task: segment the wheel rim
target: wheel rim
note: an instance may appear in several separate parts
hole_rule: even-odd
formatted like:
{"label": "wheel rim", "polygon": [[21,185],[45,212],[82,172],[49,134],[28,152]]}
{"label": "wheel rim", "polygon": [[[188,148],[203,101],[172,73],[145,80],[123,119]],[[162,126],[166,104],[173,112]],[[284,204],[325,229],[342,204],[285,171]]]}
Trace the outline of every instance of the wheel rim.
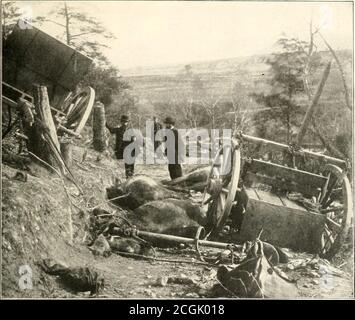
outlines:
{"label": "wheel rim", "polygon": [[94,89],[90,87],[87,87],[83,89],[68,102],[68,106],[65,112],[67,115],[65,126],[67,128],[74,131],[75,133],[79,134],[85,125],[91,112],[94,102],[95,97],[95,93]]}
{"label": "wheel rim", "polygon": [[[215,234],[221,231],[229,216],[234,202],[238,186],[240,170],[240,150],[232,147],[228,145],[223,148],[220,148],[216,156],[213,161],[208,181],[204,191],[203,199],[205,199],[208,192],[211,197],[206,201],[210,202],[207,214],[208,222],[209,226],[207,236]],[[220,174],[228,172],[228,165],[230,169],[228,174]]]}
{"label": "wheel rim", "polygon": [[351,224],[352,212],[352,196],[350,183],[344,172],[339,167],[329,164],[325,166],[324,171],[327,177],[327,181],[320,197],[321,212],[326,216],[325,221],[324,228],[321,234],[320,256],[324,258],[330,259],[337,253],[348,233],[349,228]]}

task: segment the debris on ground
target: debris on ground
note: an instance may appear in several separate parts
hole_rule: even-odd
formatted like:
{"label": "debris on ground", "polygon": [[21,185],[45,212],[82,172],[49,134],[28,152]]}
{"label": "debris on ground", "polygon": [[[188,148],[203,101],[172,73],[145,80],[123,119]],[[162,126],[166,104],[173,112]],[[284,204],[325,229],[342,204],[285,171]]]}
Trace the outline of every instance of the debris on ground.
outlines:
{"label": "debris on ground", "polygon": [[230,269],[230,267],[222,266],[218,269],[217,278],[223,288],[237,297],[242,298],[296,298],[298,295],[297,286],[279,275],[273,266],[264,255],[263,246],[262,241],[255,241],[249,250],[246,258],[234,268]]}
{"label": "debris on ground", "polygon": [[73,268],[67,267],[50,259],[45,259],[38,263],[43,269],[47,273],[51,275],[59,276],[60,281],[66,286],[72,290],[76,292],[85,292],[90,291],[91,295],[99,293],[104,287],[104,278],[91,268],[87,267],[77,267]]}
{"label": "debris on ground", "polygon": [[90,247],[89,245],[89,248],[94,255],[108,256],[111,252],[111,249],[110,245],[106,239],[101,233]]}

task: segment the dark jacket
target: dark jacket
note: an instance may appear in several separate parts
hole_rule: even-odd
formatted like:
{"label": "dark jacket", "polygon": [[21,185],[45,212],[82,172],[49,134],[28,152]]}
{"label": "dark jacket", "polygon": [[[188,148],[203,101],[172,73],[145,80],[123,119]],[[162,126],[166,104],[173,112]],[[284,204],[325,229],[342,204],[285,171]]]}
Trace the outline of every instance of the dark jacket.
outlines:
{"label": "dark jacket", "polygon": [[[169,165],[170,164],[180,164],[184,162],[185,160],[185,153],[186,153],[184,141],[180,135],[178,134],[178,130],[174,128],[172,129],[164,129],[167,131],[172,131],[174,135],[174,141],[170,142],[165,136],[165,145],[166,143],[165,155],[167,156]],[[168,152],[169,147],[175,150],[175,154],[173,155],[168,153]],[[172,145],[169,144],[171,143]]]}
{"label": "dark jacket", "polygon": [[[116,158],[120,160],[123,159],[123,155],[125,147],[126,147],[135,140],[132,137],[131,141],[124,141],[123,138],[124,134],[127,129],[127,126],[123,125],[122,125],[118,127],[111,127],[107,125],[106,126],[111,134],[115,134],[116,135],[116,139],[114,151],[115,151]],[[135,153],[131,155],[135,156]]]}

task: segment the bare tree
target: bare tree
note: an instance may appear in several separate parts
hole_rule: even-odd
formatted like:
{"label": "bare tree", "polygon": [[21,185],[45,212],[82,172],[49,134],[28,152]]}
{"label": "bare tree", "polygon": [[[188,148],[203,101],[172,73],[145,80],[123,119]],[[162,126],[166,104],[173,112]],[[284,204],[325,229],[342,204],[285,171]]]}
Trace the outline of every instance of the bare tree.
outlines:
{"label": "bare tree", "polygon": [[344,88],[344,96],[347,108],[351,111],[352,110],[352,106],[350,100],[349,91],[348,87],[346,83],[345,74],[342,66],[338,57],[333,49],[319,31],[318,33],[319,35],[322,39],[328,48],[337,64],[338,68],[340,72]]}
{"label": "bare tree", "polygon": [[14,23],[21,17],[21,13],[19,7],[17,7],[16,3],[11,1],[12,2],[8,1],[9,2],[2,2],[1,6],[2,16],[2,36],[5,40],[9,32],[9,26]]}
{"label": "bare tree", "polygon": [[[309,39],[310,39],[308,48],[306,64],[305,64],[303,80],[305,89],[310,105],[300,131],[298,138],[298,144],[302,139],[308,123],[307,121],[310,120],[313,127],[313,132],[323,144],[330,154],[342,158],[347,157],[342,152],[338,150],[332,142],[325,135],[322,131],[319,125],[320,121],[315,121],[315,117],[314,110],[322,93],[325,82],[329,74],[330,64],[328,64],[328,68],[324,70],[323,78],[318,88],[317,92],[314,96],[310,87],[310,78],[312,74],[318,66],[318,64],[314,62],[314,57],[316,52],[315,37],[318,33],[323,40],[337,63],[339,69],[341,74],[343,83],[345,90],[345,98],[348,108],[349,108],[348,92],[346,83],[344,73],[339,60],[334,51],[320,33],[320,27],[315,29],[314,30],[312,18],[309,25]],[[351,104],[350,109],[351,111]]]}
{"label": "bare tree", "polygon": [[41,16],[35,18],[39,22],[44,22],[48,21],[56,24],[62,27],[64,31],[63,36],[67,45],[75,47],[76,49],[85,53],[90,57],[96,59],[97,62],[107,63],[107,58],[102,54],[101,49],[107,47],[107,41],[115,38],[113,34],[106,29],[101,22],[94,18],[89,16],[86,14],[81,12],[73,6],[69,6],[65,1],[62,5],[52,11],[54,19],[49,19],[51,18]]}

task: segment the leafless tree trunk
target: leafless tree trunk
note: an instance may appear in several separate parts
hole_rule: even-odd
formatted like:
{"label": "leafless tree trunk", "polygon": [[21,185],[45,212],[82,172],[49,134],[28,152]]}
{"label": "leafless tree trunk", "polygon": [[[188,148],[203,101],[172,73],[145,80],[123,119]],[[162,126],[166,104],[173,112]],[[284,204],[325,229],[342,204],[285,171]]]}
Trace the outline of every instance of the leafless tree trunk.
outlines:
{"label": "leafless tree trunk", "polygon": [[310,122],[311,118],[314,113],[320,97],[322,93],[324,86],[329,75],[330,70],[331,66],[331,62],[330,61],[327,65],[326,69],[324,70],[322,78],[320,82],[316,93],[307,111],[303,121],[299,132],[297,138],[297,145],[301,145],[303,139]]}
{"label": "leafless tree trunk", "polygon": [[67,5],[65,1],[64,3],[65,22],[66,34],[66,39],[67,45],[70,45],[71,43],[70,26],[70,18]]}
{"label": "leafless tree trunk", "polygon": [[322,39],[326,45],[333,56],[336,62],[341,75],[342,80],[344,88],[344,94],[345,100],[347,107],[351,112],[352,109],[352,105],[350,101],[349,94],[349,90],[346,83],[345,74],[341,64],[335,52],[330,45],[322,35],[320,32],[319,35]]}
{"label": "leafless tree trunk", "polygon": [[[313,53],[314,45],[314,35],[319,33],[319,29],[313,30],[313,25],[311,19],[310,26],[310,42],[309,49],[307,55],[307,62],[305,67],[303,80],[306,93],[311,107],[313,103],[312,101],[312,93],[309,85],[309,81],[311,64],[311,58]],[[344,158],[344,156],[320,131],[313,116],[313,110],[309,110],[311,114],[308,117],[307,121],[312,120],[313,131],[317,136],[329,153],[335,156],[339,157]],[[323,73],[323,78],[325,75]],[[327,78],[329,74],[328,70],[328,73]],[[319,100],[320,94],[318,98]],[[302,127],[300,131],[301,133]],[[314,101],[316,97],[313,100]],[[326,72],[327,68],[325,71]],[[299,136],[298,139],[299,141]]]}

